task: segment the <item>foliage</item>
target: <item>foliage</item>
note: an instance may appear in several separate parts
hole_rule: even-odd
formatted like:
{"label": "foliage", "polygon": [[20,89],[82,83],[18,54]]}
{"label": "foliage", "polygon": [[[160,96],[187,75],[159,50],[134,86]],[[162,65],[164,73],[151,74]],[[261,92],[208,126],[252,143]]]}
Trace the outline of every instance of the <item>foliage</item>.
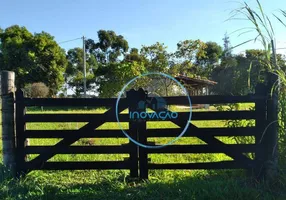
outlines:
{"label": "foliage", "polygon": [[218,43],[212,42],[207,42],[206,44],[205,42],[206,47],[204,50],[204,56],[202,56],[199,54],[196,55],[196,60],[195,64],[199,70],[197,72],[198,75],[205,77],[210,78],[212,72],[215,67],[219,65],[219,60],[221,59],[223,51],[222,52],[222,47],[217,44]]}
{"label": "foliage", "polygon": [[23,88],[24,94],[26,97],[37,98],[43,98],[48,96],[49,94],[49,89],[44,83],[40,82],[36,83],[30,84],[25,85],[24,90]]}
{"label": "foliage", "polygon": [[232,49],[230,41],[230,39],[227,33],[225,33],[223,40],[224,44],[223,45],[224,50],[223,48],[223,58],[231,57],[232,55]]}
{"label": "foliage", "polygon": [[[255,125],[255,121],[253,120],[227,120],[225,123],[225,127],[231,128],[244,127],[252,127]],[[241,104],[239,103],[235,103],[235,104],[217,105],[215,106],[217,110],[222,111],[236,111],[240,110]],[[250,144],[255,142],[254,139],[254,137],[250,136],[244,136],[240,137],[236,136],[229,136],[238,144]],[[248,156],[252,158],[254,158],[254,154],[253,153],[251,154],[245,154]],[[250,110],[254,111],[256,109],[253,107],[249,107],[249,111]]]}
{"label": "foliage", "polygon": [[183,41],[180,41],[177,45],[177,50],[175,54],[177,58],[184,58],[190,61],[194,61],[195,59],[199,59],[206,58],[206,54],[205,50],[207,47],[207,45],[203,42],[199,40],[187,40]]}
{"label": "foliage", "polygon": [[[75,96],[80,97],[84,90],[83,80],[84,78],[83,56],[83,50],[80,48],[73,48],[75,49],[70,49],[67,53],[67,55],[68,65],[66,69],[65,76],[66,82],[71,89],[74,90]],[[95,73],[98,67],[98,64],[93,54],[87,54],[86,59],[86,82],[87,90],[91,90],[95,88],[94,81],[94,76],[95,78],[94,71]]]}
{"label": "foliage", "polygon": [[36,98],[43,98],[48,96],[49,92],[49,88],[43,83],[39,82],[40,83],[33,83],[31,86],[31,97]]}
{"label": "foliage", "polygon": [[147,71],[152,72],[166,72],[168,69],[169,65],[169,61],[170,55],[167,51],[167,47],[162,44],[157,42],[156,44],[149,46],[142,46],[142,48],[140,52],[141,56],[145,58],[144,61],[145,67]]}
{"label": "foliage", "polygon": [[120,56],[124,55],[128,50],[129,48],[128,43],[124,38],[122,35],[118,35],[113,31],[107,30],[109,31],[103,30],[99,30],[98,33],[98,40],[100,40],[96,43],[93,39],[88,39],[86,42],[86,48],[89,53],[94,55],[97,61],[101,64],[117,62]]}
{"label": "foliage", "polygon": [[[121,58],[128,52],[129,46],[127,42],[122,35],[117,35],[114,31],[98,30],[98,40],[97,44],[93,39],[88,39],[85,44],[90,58],[92,58],[92,61],[96,67],[93,68],[92,73],[87,80],[89,84],[89,89],[93,89],[99,96],[104,97],[111,97],[117,94],[121,89],[126,82],[136,74],[140,73],[142,67],[140,63],[132,63],[125,61]],[[136,54],[136,50],[132,48],[131,54]],[[79,85],[76,86],[79,87]]]}
{"label": "foliage", "polygon": [[144,61],[144,57],[143,56],[139,54],[139,50],[136,48],[131,48],[129,53],[125,54],[124,61],[127,62],[131,62],[135,61],[140,63]]}
{"label": "foliage", "polygon": [[61,93],[58,94],[58,98],[66,98],[66,95],[65,94],[61,92]]}
{"label": "foliage", "polygon": [[[245,95],[249,93],[253,93],[258,82],[266,82],[268,68],[263,60],[264,56],[264,50],[253,49],[249,49],[245,51],[245,55],[232,55],[229,57],[223,57],[221,65],[215,67],[212,71],[211,76],[214,81],[219,83],[213,87],[213,92],[220,94],[241,95]],[[281,68],[285,69],[286,60],[284,56],[278,54],[277,58],[277,62]]]}
{"label": "foliage", "polygon": [[96,84],[99,86],[97,91],[99,92],[99,96],[102,97],[114,97],[118,94],[125,84],[133,78],[139,75],[145,71],[145,67],[141,64],[143,63],[133,62],[122,62],[118,63],[110,63],[104,67],[98,69],[97,74],[96,80]]}
{"label": "foliage", "polygon": [[[272,77],[268,79],[268,84],[272,85],[271,95],[277,95],[277,92],[280,98],[278,107],[280,112],[278,117],[279,129],[280,136],[279,141],[282,146],[280,146],[280,154],[283,155],[285,154],[285,140],[286,136],[285,117],[286,110],[285,101],[285,92],[286,82],[285,69],[285,63],[277,61],[276,57],[275,33],[270,19],[265,13],[261,4],[259,0],[255,0],[258,6],[257,10],[252,9],[247,3],[244,3],[242,7],[234,11],[235,17],[238,15],[245,17],[251,25],[250,29],[255,31],[257,35],[252,41],[260,41],[264,49],[263,54],[259,56],[259,60],[266,69],[272,76]],[[274,15],[281,23],[281,24],[285,26],[284,21],[275,15]],[[271,162],[271,164],[276,162],[277,158],[274,158]],[[279,82],[271,78],[273,77],[278,78]],[[283,16],[286,17],[285,12],[282,11]],[[279,156],[280,160],[284,160],[282,156]],[[276,124],[275,121],[269,124]],[[284,65],[284,66],[280,66],[280,64]]]}
{"label": "foliage", "polygon": [[280,157],[281,166],[285,166],[286,164],[285,154],[286,152],[286,93],[285,88],[283,88],[279,95],[279,117],[278,115],[279,123],[279,141],[280,143],[279,148],[279,152],[281,152]]}
{"label": "foliage", "polygon": [[64,50],[60,48],[51,35],[45,32],[31,34],[26,28],[15,25],[7,28],[0,35],[1,44],[0,49],[0,70],[8,70],[16,72],[16,85],[19,87],[23,87],[27,84],[37,82],[44,82],[50,89],[50,95],[55,94],[60,88],[64,82],[63,74],[65,70],[67,63]]}

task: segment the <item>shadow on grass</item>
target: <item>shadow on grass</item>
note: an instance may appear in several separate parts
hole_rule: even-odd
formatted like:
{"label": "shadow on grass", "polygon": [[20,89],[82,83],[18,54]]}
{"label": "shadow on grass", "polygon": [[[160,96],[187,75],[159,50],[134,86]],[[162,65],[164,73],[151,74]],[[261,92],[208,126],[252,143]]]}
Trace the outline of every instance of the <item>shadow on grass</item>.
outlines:
{"label": "shadow on grass", "polygon": [[86,171],[79,171],[73,172],[69,171],[53,172],[37,172],[19,180],[3,179],[0,185],[0,199],[47,199],[51,200],[66,199],[70,200],[81,199],[85,200],[94,199],[112,200],[123,199],[146,199],[150,200],[157,199],[171,200],[178,199],[266,199],[286,199],[284,184],[277,182],[272,185],[257,182],[250,178],[243,176],[243,173],[239,173],[231,171],[220,171],[208,171],[208,173],[203,175],[199,173],[191,177],[178,175],[168,179],[162,179],[161,176],[151,176],[150,181],[128,180],[125,173],[118,172]]}

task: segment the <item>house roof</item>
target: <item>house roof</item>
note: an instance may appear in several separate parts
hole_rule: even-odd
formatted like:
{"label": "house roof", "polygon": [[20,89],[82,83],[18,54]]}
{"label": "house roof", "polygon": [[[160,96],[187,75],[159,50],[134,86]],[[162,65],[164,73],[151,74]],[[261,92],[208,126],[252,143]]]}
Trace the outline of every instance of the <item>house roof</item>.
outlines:
{"label": "house roof", "polygon": [[206,79],[195,78],[191,78],[183,75],[179,75],[175,77],[176,79],[185,83],[193,87],[205,86],[216,85],[217,83],[217,82]]}

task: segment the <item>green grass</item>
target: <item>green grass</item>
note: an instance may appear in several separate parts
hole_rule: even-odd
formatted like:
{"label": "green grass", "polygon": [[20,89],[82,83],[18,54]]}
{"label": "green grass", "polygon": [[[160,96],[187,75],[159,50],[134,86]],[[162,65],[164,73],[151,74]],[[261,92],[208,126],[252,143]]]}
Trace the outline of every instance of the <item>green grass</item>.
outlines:
{"label": "green grass", "polygon": [[[283,175],[276,181],[270,184],[264,183],[260,183],[247,176],[243,170],[149,170],[149,181],[136,180],[128,178],[129,170],[111,170],[41,171],[33,171],[24,178],[17,180],[8,178],[8,174],[2,164],[0,172],[0,199],[38,199],[56,200],[60,199],[169,199],[243,199],[286,199],[285,186],[285,179]],[[154,163],[167,163],[178,162],[183,163],[229,160],[232,159],[223,154],[182,154],[170,155],[172,154],[158,155],[154,154],[149,156]],[[57,155],[49,160],[58,161],[69,161],[122,160],[129,155],[91,155]],[[70,129],[78,129],[86,123],[28,123],[27,129],[49,129],[53,130]],[[33,108],[28,111],[32,113],[93,113],[104,112],[106,109],[70,110],[46,110],[46,107],[43,112]],[[93,139],[91,145],[121,144],[129,141],[125,139]],[[197,121],[193,123],[200,127],[224,127],[225,121]],[[30,139],[31,145],[52,145],[59,141],[59,139]],[[180,144],[203,144],[205,143],[197,138],[182,138],[175,143]],[[176,125],[169,123],[153,123],[147,123],[147,128],[153,128],[176,127]],[[101,129],[118,129],[117,123],[107,123],[98,128]],[[167,143],[171,138],[151,138],[150,141],[155,141],[160,144]],[[88,145],[88,139],[81,139],[72,145]],[[223,137],[217,138],[226,143],[234,143],[233,138]],[[0,163],[2,163],[2,154],[0,157]],[[31,154],[30,159],[36,156]],[[126,123],[124,128],[129,128]],[[215,110],[212,106],[209,110]]]}

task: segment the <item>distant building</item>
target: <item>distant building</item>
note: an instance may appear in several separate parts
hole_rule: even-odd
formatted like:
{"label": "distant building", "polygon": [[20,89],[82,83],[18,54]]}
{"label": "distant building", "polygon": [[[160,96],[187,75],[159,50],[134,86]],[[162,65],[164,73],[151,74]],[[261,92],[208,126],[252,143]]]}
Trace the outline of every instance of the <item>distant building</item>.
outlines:
{"label": "distant building", "polygon": [[[203,96],[210,95],[210,87],[215,85],[218,83],[207,79],[195,78],[191,78],[183,75],[179,75],[175,77],[177,80],[183,83],[185,87],[188,91],[190,96]],[[200,108],[204,107],[208,108],[210,106],[208,105],[197,104],[193,105],[193,108]]]}

